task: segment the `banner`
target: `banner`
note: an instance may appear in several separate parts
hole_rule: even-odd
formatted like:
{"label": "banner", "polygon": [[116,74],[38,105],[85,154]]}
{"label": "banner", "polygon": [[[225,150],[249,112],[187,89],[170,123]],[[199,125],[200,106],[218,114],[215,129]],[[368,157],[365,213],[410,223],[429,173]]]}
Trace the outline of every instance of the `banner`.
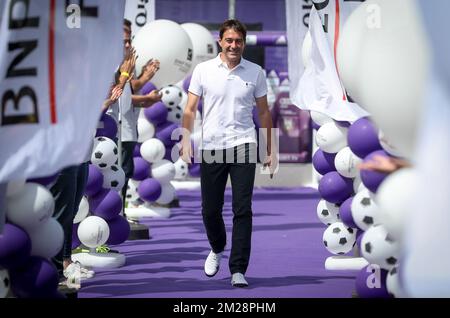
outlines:
{"label": "banner", "polygon": [[311,62],[304,72],[298,84],[291,93],[291,97],[295,105],[302,109],[317,111],[325,114],[338,121],[348,121],[352,122],[369,114],[355,103],[348,101],[347,95],[338,75],[337,69],[333,52],[322,24],[322,21],[316,9],[312,8],[310,15],[310,24],[309,29],[312,39]]}
{"label": "banner", "polygon": [[101,111],[101,107],[111,83],[111,75],[120,63],[123,55],[123,20],[124,4],[120,1],[108,1],[94,0],[90,1],[62,0],[8,0],[2,2],[0,33],[0,97],[1,101],[0,122],[0,183],[15,179],[39,177],[53,174],[67,166],[81,163],[85,158],[90,147]]}
{"label": "banner", "polygon": [[137,34],[140,29],[148,23],[155,20],[155,0],[126,0],[125,11],[124,17],[132,22],[132,32],[133,38]]}
{"label": "banner", "polygon": [[290,88],[292,92],[296,91],[296,87],[299,83],[304,71],[304,67],[301,55],[303,41],[308,30],[309,26],[309,19],[310,11],[313,6],[313,2],[310,0],[301,1],[295,0],[286,0],[286,15],[288,48],[288,68],[290,83]]}

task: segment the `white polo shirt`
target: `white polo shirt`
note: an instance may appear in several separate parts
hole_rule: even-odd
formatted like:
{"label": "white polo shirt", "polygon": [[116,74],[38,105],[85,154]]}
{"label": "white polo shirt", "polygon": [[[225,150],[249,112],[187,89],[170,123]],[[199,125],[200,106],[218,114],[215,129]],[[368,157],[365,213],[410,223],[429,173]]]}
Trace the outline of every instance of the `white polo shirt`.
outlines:
{"label": "white polo shirt", "polygon": [[198,96],[203,96],[204,100],[203,109],[202,138],[202,144],[198,146],[203,150],[222,149],[231,148],[246,143],[257,143],[256,134],[252,112],[256,99],[267,95],[267,86],[264,72],[260,66],[242,58],[240,62],[234,69],[230,70],[226,63],[222,61],[219,54],[216,58],[198,64],[194,70],[190,83],[189,92]]}

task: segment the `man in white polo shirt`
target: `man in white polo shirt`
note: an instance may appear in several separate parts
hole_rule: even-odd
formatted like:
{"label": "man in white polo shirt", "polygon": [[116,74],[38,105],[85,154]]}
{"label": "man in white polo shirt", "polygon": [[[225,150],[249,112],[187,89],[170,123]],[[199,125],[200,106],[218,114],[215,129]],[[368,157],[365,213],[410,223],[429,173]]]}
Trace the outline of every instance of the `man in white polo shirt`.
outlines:
{"label": "man in white polo shirt", "polygon": [[[217,273],[222,255],[226,245],[226,232],[222,214],[225,187],[230,174],[232,188],[233,224],[232,242],[229,266],[232,277],[232,286],[243,287],[249,286],[244,276],[248,266],[250,256],[252,224],[252,200],[256,163],[256,134],[252,114],[255,101],[257,106],[262,127],[267,129],[269,141],[272,125],[272,121],[267,102],[267,89],[265,76],[261,67],[241,57],[245,47],[246,27],[237,20],[226,20],[220,30],[219,44],[223,50],[217,57],[197,65],[193,73],[189,90],[189,98],[184,112],[183,123],[184,131],[181,154],[184,161],[190,163],[192,151],[189,135],[192,131],[199,98],[204,97],[201,149],[202,153],[201,171],[202,215],[208,239],[212,249],[205,262],[204,269],[207,276],[212,277]],[[270,141],[266,153],[265,166],[272,167]]]}

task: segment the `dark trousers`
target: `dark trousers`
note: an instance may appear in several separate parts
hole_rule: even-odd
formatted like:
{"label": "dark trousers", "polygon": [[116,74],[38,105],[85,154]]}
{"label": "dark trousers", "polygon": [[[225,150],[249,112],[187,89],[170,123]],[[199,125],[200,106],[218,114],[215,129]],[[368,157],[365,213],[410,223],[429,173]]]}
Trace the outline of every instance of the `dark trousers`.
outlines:
{"label": "dark trousers", "polygon": [[55,183],[50,190],[55,200],[55,208],[53,216],[62,226],[64,233],[64,241],[63,246],[59,253],[53,258],[53,262],[61,275],[63,270],[63,260],[71,258],[73,225],[73,221],[84,192],[88,176],[88,164],[87,162],[77,166],[71,166],[66,168],[61,171]]}
{"label": "dark trousers", "polygon": [[248,147],[246,147],[246,154],[245,162],[239,163],[235,160],[231,163],[226,161],[209,163],[205,161],[205,155],[213,153],[214,156],[214,151],[202,151],[201,176],[202,206],[202,212],[203,220],[209,242],[214,253],[218,253],[224,250],[226,243],[226,231],[223,219],[222,212],[224,201],[224,193],[228,177],[230,175],[232,190],[232,200],[233,220],[232,241],[231,252],[229,260],[229,267],[232,274],[239,272],[244,274],[247,269],[250,257],[252,226],[252,199],[255,175],[256,163],[249,160],[248,152]]}
{"label": "dark trousers", "polygon": [[134,167],[133,154],[136,143],[137,142],[122,142],[122,169],[124,170],[125,174],[125,181],[124,186],[122,189],[122,197],[123,207],[125,210],[125,204],[127,188],[129,179],[132,178],[134,171]]}

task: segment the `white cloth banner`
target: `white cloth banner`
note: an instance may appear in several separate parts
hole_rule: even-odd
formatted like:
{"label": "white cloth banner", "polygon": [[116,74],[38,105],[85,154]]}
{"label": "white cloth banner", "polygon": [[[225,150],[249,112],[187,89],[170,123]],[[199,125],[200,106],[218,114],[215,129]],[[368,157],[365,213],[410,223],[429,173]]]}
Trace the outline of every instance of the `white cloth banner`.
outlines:
{"label": "white cloth banner", "polygon": [[317,10],[313,8],[310,14],[310,31],[312,39],[311,62],[305,70],[296,89],[291,92],[291,97],[295,105],[302,109],[315,111],[323,113],[336,120],[353,122],[362,117],[370,115],[355,103],[349,102],[344,89],[339,78],[332,48],[324,31],[323,25]]}
{"label": "white cloth banner", "polygon": [[85,1],[65,0],[18,1],[9,0],[2,2],[3,7],[0,30],[0,98],[1,102],[0,123],[0,183],[10,180],[51,175],[67,166],[80,163],[85,159],[100,116],[102,103],[106,96],[111,83],[111,73],[120,62],[123,54],[123,23],[124,3],[120,1],[106,1],[97,0]]}
{"label": "white cloth banner", "polygon": [[155,0],[126,0],[125,13],[124,17],[132,22],[132,32],[133,38],[137,34],[140,29],[148,23],[155,20]]}
{"label": "white cloth banner", "polygon": [[290,84],[290,91],[296,91],[296,90],[304,71],[304,67],[302,59],[302,46],[304,39],[309,27],[309,19],[310,11],[313,5],[311,0],[300,1],[296,0],[286,0],[286,15],[288,46],[288,68]]}

